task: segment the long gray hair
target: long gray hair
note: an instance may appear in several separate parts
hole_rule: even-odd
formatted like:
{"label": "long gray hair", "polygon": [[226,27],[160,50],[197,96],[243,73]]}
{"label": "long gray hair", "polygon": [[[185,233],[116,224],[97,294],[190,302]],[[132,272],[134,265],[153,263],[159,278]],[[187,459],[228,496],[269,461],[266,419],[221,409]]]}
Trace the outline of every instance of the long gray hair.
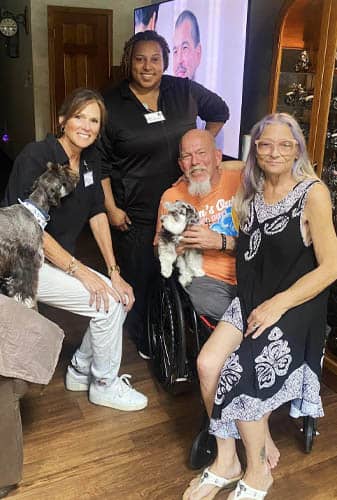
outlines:
{"label": "long gray hair", "polygon": [[292,173],[294,180],[298,182],[306,178],[317,178],[308,156],[305,140],[301,129],[298,123],[291,115],[284,113],[274,113],[266,116],[252,127],[251,134],[251,143],[245,167],[243,171],[241,187],[234,200],[233,206],[239,217],[240,223],[243,223],[247,218],[249,214],[249,205],[256,192],[262,189],[261,177],[263,179],[263,173],[257,162],[257,157],[255,141],[260,138],[265,127],[272,124],[278,124],[287,125],[290,129],[294,139],[297,140],[298,154],[292,168]]}

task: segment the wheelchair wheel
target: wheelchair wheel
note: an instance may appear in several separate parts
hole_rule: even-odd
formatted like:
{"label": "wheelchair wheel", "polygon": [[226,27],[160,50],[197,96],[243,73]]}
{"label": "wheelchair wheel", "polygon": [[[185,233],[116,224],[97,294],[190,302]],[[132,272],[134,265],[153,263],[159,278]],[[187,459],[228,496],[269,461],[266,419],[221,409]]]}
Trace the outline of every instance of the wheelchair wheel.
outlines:
{"label": "wheelchair wheel", "polygon": [[304,437],[305,451],[306,453],[310,453],[312,449],[313,441],[314,437],[316,434],[316,422],[314,418],[309,416],[305,416],[304,418],[303,416],[303,429]]}
{"label": "wheelchair wheel", "polygon": [[159,283],[153,287],[148,304],[147,324],[150,353],[152,360],[154,372],[157,379],[163,386],[167,390],[172,391],[176,382],[186,381],[186,350],[184,330],[184,320],[180,298],[175,283],[170,279],[164,279],[160,278]]}
{"label": "wheelchair wheel", "polygon": [[198,469],[206,467],[215,460],[217,452],[216,438],[213,435],[209,434],[207,429],[204,429],[198,434],[193,443],[190,452],[189,464],[192,469]]}

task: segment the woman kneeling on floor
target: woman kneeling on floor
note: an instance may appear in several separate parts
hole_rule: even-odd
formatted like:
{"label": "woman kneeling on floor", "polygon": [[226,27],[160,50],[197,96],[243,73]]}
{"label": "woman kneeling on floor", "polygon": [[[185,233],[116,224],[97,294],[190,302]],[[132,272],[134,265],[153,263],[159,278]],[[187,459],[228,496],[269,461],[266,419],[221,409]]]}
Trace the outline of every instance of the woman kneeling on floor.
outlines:
{"label": "woman kneeling on floor", "polygon": [[[40,302],[90,318],[90,322],[80,346],[74,354],[66,376],[66,389],[73,391],[89,391],[89,401],[95,404],[126,411],[139,410],[147,407],[147,397],[132,388],[128,375],[118,376],[122,353],[122,328],[127,313],[134,304],[133,288],[120,277],[113,251],[109,225],[104,206],[104,196],[100,180],[100,160],[95,143],[105,122],[106,110],[101,96],[92,90],[84,88],[76,90],[66,98],[59,111],[60,134],[57,138],[49,133],[43,141],[28,144],[15,160],[5,195],[5,205],[15,204],[19,198],[24,199],[30,194],[34,181],[45,171],[48,162],[67,164],[80,178],[74,191],[62,199],[60,206],[52,208],[44,236],[45,261],[39,272],[39,281],[37,298]],[[75,259],[74,254],[78,237],[87,221],[106,264],[108,277],[97,272]]]}
{"label": "woman kneeling on floor", "polygon": [[[289,115],[281,113],[267,116],[253,127],[251,146],[243,176],[242,187],[235,200],[240,223],[237,253],[238,294],[226,311],[215,331],[199,355],[198,369],[204,368],[211,359],[212,352],[220,342],[228,346],[227,359],[221,371],[209,431],[217,437],[218,455],[214,463],[190,484],[183,496],[184,500],[213,499],[221,489],[235,487],[228,500],[260,500],[266,497],[273,481],[268,447],[271,441],[268,437],[267,422],[271,412],[286,402],[291,402],[290,414],[294,417],[309,416],[315,418],[323,416],[320,394],[320,374],[325,335],[327,288],[337,277],[337,240],[333,226],[330,196],[326,186],[317,178],[309,161],[303,135],[297,122]],[[247,459],[247,468],[243,474],[236,450],[235,439],[242,437]]]}

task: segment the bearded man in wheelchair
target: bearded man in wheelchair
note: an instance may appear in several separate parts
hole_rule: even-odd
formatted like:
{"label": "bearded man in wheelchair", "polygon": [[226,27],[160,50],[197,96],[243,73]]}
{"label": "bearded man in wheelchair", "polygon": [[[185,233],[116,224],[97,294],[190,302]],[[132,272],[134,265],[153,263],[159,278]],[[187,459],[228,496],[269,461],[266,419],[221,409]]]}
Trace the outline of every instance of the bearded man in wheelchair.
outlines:
{"label": "bearded man in wheelchair", "polygon": [[[192,250],[200,253],[202,271],[190,278],[184,288],[197,314],[211,318],[217,323],[231,302],[236,293],[235,251],[237,232],[233,221],[232,206],[232,199],[239,188],[242,162],[238,161],[222,162],[222,152],[216,148],[213,136],[208,131],[195,129],[189,131],[182,137],[178,162],[183,174],[162,196],[158,212],[157,229],[154,245],[159,247],[159,254],[162,270],[168,253],[165,247],[173,242],[167,230],[163,228],[165,217],[170,211],[177,220],[176,212],[186,205],[196,210],[200,222],[188,225],[179,237],[174,233],[173,238],[180,272],[185,269],[179,262],[180,258]],[[222,351],[221,339],[213,338],[213,333],[198,356],[197,365],[202,395],[209,415],[213,406],[214,397],[220,372],[226,355]],[[180,276],[179,281],[184,284]]]}

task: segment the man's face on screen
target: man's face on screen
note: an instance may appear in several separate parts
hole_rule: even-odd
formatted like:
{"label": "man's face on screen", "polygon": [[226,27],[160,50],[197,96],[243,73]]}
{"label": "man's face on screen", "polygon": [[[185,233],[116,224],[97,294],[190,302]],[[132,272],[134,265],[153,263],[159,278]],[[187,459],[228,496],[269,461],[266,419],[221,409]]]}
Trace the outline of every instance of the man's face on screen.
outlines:
{"label": "man's face on screen", "polygon": [[173,40],[173,67],[174,75],[178,77],[186,77],[194,81],[196,70],[200,64],[201,56],[201,46],[199,42],[196,46],[192,37],[191,22],[186,19],[175,29]]}

